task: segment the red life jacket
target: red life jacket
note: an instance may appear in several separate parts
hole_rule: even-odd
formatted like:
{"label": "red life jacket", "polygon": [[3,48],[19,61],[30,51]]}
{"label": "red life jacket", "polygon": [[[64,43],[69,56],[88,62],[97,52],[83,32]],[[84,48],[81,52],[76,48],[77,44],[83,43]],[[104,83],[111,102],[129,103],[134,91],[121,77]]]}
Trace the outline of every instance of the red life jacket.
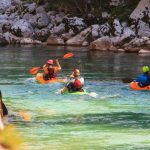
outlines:
{"label": "red life jacket", "polygon": [[74,87],[77,88],[82,88],[83,84],[81,83],[80,79],[75,79],[74,83]]}
{"label": "red life jacket", "polygon": [[51,78],[56,78],[57,76],[57,75],[54,68],[50,68],[49,66],[48,71],[48,76],[51,80]]}

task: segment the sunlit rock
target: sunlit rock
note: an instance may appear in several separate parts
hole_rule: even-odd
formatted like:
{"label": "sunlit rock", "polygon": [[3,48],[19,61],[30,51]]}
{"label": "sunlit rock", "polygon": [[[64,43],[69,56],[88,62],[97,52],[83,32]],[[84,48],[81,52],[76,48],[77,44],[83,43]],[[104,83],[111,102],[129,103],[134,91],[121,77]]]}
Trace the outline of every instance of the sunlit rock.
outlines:
{"label": "sunlit rock", "polygon": [[149,24],[147,24],[144,22],[140,20],[138,24],[138,36],[141,37],[150,37],[150,28]]}
{"label": "sunlit rock", "polygon": [[47,40],[47,45],[64,45],[64,40],[61,38],[54,36],[49,36],[49,38]]}
{"label": "sunlit rock", "polygon": [[49,19],[46,13],[47,12],[41,12],[43,13],[38,13],[37,16],[37,27],[40,29],[48,26],[49,22]]}
{"label": "sunlit rock", "polygon": [[137,20],[142,18],[146,15],[148,15],[150,18],[150,0],[141,0],[138,5],[131,14],[130,17],[132,19],[133,19]]}
{"label": "sunlit rock", "polygon": [[90,31],[91,33],[91,28],[90,27],[86,29],[81,32],[72,38],[66,41],[66,42],[67,45],[71,45],[82,46],[83,42],[88,41],[86,40],[89,35]]}
{"label": "sunlit rock", "polygon": [[107,36],[100,38],[91,43],[90,44],[89,49],[92,50],[98,50],[102,51],[115,50],[116,49],[113,45],[112,41],[111,40],[108,36]]}
{"label": "sunlit rock", "polygon": [[23,19],[19,20],[11,27],[11,29],[13,34],[17,36],[30,37],[32,37],[34,31],[30,23]]}

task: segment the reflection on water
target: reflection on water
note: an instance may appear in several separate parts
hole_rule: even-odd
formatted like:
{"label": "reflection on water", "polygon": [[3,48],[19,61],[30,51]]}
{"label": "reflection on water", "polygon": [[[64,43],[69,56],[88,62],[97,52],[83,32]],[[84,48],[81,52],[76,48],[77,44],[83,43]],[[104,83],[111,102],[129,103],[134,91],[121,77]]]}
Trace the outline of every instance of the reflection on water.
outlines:
{"label": "reflection on water", "polygon": [[[24,147],[29,150],[45,150],[49,149],[58,150],[64,150],[68,149],[73,150],[79,149],[83,150],[100,149],[121,150],[132,149],[140,149],[148,150],[150,146],[150,96],[149,91],[133,91],[130,89],[128,84],[124,84],[121,79],[126,78],[124,77],[135,78],[140,72],[140,70],[143,65],[150,65],[149,56],[140,56],[136,54],[112,53],[107,53],[95,51],[87,51],[87,48],[73,47],[46,47],[38,46],[34,47],[28,46],[19,47],[21,46],[6,47],[0,48],[0,67],[1,71],[0,76],[0,88],[3,93],[4,101],[10,110],[10,114],[8,118],[9,123],[14,124],[25,140]],[[77,67],[81,69],[82,75],[86,78],[85,89],[89,92],[96,92],[98,95],[96,99],[87,95],[61,95],[56,92],[64,86],[64,85],[60,83],[41,85],[35,82],[35,76],[31,76],[29,73],[29,69],[35,66],[41,66],[50,58],[54,59],[59,58],[63,70],[57,75],[60,77],[65,77],[71,73],[73,68]],[[27,112],[32,116],[31,122],[25,122],[19,115],[20,110]],[[76,56],[66,60],[62,59],[63,55],[68,52],[73,52]]]}

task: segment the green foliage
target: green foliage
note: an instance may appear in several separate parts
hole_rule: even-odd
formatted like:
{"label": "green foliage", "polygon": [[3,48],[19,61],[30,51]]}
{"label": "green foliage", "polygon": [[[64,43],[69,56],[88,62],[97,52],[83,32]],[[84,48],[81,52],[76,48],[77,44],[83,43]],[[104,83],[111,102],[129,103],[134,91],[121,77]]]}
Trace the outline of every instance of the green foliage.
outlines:
{"label": "green foliage", "polygon": [[107,20],[102,19],[102,12],[105,11],[106,11],[111,14],[111,18],[108,20],[107,21],[111,23],[114,19],[115,18],[119,18],[121,21],[128,20],[131,13],[137,5],[139,1],[140,0],[125,0],[126,5],[115,6],[111,6],[109,5],[111,0],[24,0],[30,3],[33,2],[35,2],[40,5],[41,4],[43,4],[48,3],[48,7],[47,5],[48,10],[62,11],[66,13],[66,14],[70,14],[74,16],[79,16],[85,19],[86,20],[88,20],[89,14],[91,14],[93,16],[102,23],[106,21]]}

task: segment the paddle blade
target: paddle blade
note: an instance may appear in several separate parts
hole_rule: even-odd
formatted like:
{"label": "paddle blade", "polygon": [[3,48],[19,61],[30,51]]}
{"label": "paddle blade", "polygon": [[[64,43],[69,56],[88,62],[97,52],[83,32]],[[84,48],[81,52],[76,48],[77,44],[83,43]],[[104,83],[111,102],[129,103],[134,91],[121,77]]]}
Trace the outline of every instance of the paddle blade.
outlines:
{"label": "paddle blade", "polygon": [[31,119],[31,115],[27,113],[24,111],[20,111],[19,114],[23,119],[24,121],[29,122]]}
{"label": "paddle blade", "polygon": [[29,73],[32,75],[37,74],[39,70],[39,67],[32,67],[34,68],[30,69]]}
{"label": "paddle blade", "polygon": [[135,79],[131,78],[125,78],[121,80],[123,81],[121,82],[126,83],[130,83]]}
{"label": "paddle blade", "polygon": [[67,59],[74,56],[74,54],[72,53],[68,53],[64,55],[63,58],[63,59]]}

